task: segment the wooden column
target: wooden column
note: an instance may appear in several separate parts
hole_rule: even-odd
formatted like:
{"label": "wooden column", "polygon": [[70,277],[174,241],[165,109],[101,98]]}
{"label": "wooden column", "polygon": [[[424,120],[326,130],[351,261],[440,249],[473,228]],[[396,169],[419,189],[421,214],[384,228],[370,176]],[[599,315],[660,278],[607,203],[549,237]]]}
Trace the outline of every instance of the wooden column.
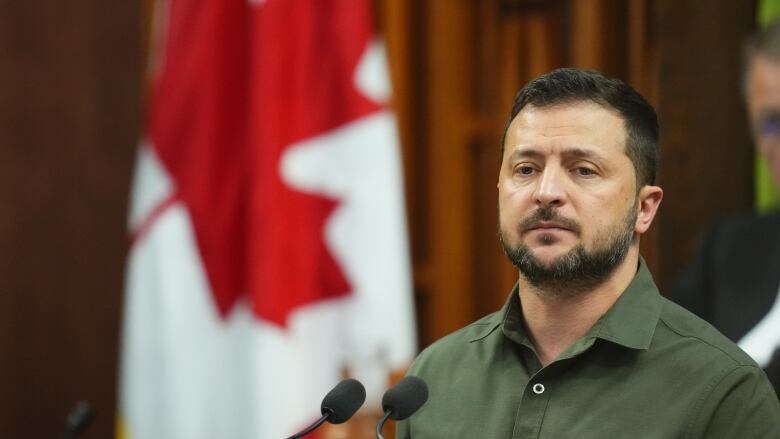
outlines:
{"label": "wooden column", "polygon": [[428,342],[455,330],[471,319],[474,296],[471,289],[473,282],[473,227],[474,189],[469,146],[471,138],[469,106],[473,81],[471,63],[474,59],[473,32],[471,19],[473,2],[466,0],[432,0],[427,3],[425,42],[426,52],[424,68],[426,72],[425,87],[427,91],[425,106],[427,114],[423,118],[425,134],[427,172],[425,194],[428,208],[425,234],[430,244],[419,265],[421,280],[429,282],[422,290],[424,297],[420,304],[426,317],[419,324]]}

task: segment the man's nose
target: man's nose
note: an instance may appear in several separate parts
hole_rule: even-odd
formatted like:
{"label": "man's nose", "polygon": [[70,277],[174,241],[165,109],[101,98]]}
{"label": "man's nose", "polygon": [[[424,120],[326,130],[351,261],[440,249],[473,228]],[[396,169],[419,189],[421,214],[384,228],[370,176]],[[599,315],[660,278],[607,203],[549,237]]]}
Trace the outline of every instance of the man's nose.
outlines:
{"label": "man's nose", "polygon": [[538,205],[546,207],[561,207],[565,202],[565,176],[562,169],[555,167],[546,167],[542,172],[540,178],[537,180],[537,184],[534,195],[534,200]]}

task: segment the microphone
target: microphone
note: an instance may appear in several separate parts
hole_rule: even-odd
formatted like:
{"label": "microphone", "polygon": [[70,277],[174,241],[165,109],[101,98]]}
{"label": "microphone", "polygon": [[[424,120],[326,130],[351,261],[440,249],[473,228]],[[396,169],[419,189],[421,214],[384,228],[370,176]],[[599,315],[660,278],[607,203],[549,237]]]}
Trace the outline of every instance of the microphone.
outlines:
{"label": "microphone", "polygon": [[428,399],[428,390],[427,386],[423,380],[414,376],[407,376],[386,392],[382,400],[382,404],[385,414],[378,422],[376,426],[376,431],[377,439],[384,439],[382,432],[382,428],[389,417],[395,420],[402,420],[407,418],[419,409]]}
{"label": "microphone", "polygon": [[323,416],[318,420],[302,431],[286,439],[298,439],[313,431],[326,421],[335,424],[339,424],[344,422],[351,418],[364,402],[366,397],[365,388],[360,382],[354,379],[346,379],[337,384],[323,399],[321,406],[321,412]]}
{"label": "microphone", "polygon": [[75,438],[79,434],[85,430],[95,416],[95,410],[87,401],[79,401],[67,416],[65,422],[65,427],[60,436],[63,439]]}

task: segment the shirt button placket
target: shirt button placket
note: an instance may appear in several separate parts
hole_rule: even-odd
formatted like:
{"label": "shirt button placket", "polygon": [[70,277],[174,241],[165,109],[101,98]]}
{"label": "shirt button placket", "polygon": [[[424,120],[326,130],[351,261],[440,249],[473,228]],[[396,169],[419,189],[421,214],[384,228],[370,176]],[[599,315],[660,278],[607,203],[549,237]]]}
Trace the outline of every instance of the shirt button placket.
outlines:
{"label": "shirt button placket", "polygon": [[533,382],[527,385],[521,405],[518,409],[515,420],[515,427],[513,430],[513,438],[536,438],[540,433],[542,421],[549,402],[550,393],[544,383],[540,381]]}

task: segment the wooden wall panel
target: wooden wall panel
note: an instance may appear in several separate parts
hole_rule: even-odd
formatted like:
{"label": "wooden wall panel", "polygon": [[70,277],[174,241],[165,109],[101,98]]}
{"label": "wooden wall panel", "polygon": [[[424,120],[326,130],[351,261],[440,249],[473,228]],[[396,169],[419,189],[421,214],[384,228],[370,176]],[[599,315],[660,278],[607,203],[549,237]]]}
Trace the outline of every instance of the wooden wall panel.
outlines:
{"label": "wooden wall panel", "polygon": [[473,59],[472,1],[464,0],[431,0],[426,7],[425,65],[426,113],[423,117],[425,129],[424,141],[427,147],[422,153],[426,155],[426,187],[428,227],[425,233],[429,244],[428,259],[420,261],[430,275],[429,284],[424,290],[427,296],[424,303],[430,308],[420,325],[421,330],[432,337],[437,338],[462,326],[462,322],[470,318],[474,298],[471,290],[474,258],[473,241],[467,238],[473,231],[472,213],[474,208],[474,178],[468,145],[471,134],[471,123],[469,109],[473,81],[471,63]]}
{"label": "wooden wall panel", "polygon": [[0,438],[57,438],[67,413],[79,399],[87,399],[97,408],[98,416],[84,438],[104,438],[113,436],[123,264],[126,245],[125,216],[127,195],[138,130],[140,57],[139,50],[139,4],[112,0],[90,0],[78,2],[2,2],[0,18],[0,144],[0,198],[3,208],[0,218],[0,430]]}

